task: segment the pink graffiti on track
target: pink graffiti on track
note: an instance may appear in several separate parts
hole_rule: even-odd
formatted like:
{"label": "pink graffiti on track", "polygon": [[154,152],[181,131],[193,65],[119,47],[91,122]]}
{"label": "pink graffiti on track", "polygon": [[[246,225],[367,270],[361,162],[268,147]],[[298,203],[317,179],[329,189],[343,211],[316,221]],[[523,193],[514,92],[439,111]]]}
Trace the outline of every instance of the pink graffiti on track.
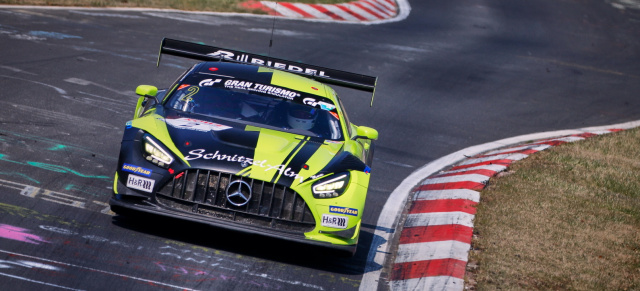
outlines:
{"label": "pink graffiti on track", "polygon": [[39,236],[33,234],[27,233],[30,230],[26,229],[17,227],[9,225],[4,224],[0,224],[0,237],[23,242],[34,244],[40,244],[40,242],[50,243]]}

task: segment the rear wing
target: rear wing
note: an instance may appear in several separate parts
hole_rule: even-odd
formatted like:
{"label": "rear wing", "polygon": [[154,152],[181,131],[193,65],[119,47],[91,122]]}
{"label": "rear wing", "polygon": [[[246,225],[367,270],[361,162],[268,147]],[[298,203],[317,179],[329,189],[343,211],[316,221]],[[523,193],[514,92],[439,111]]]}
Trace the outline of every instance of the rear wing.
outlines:
{"label": "rear wing", "polygon": [[173,39],[164,38],[162,41],[158,58],[157,66],[159,66],[162,54],[166,54],[204,61],[218,61],[253,64],[280,70],[296,74],[313,79],[320,82],[370,92],[372,93],[371,102],[372,107],[377,79],[377,77],[370,76],[301,63],[277,58],[211,46],[182,41]]}

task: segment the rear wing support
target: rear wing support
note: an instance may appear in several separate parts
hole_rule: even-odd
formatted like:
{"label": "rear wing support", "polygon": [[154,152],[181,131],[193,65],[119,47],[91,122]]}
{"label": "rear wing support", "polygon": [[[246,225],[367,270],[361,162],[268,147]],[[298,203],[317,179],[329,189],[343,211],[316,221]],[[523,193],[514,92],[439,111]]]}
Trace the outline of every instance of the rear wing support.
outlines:
{"label": "rear wing support", "polygon": [[377,81],[377,77],[370,76],[317,66],[271,57],[228,49],[205,45],[173,39],[165,38],[162,41],[158,58],[157,66],[159,66],[162,54],[166,54],[204,61],[218,61],[250,64],[267,67],[284,71],[310,78],[323,83],[355,89],[372,93],[371,102],[370,106],[372,106]]}

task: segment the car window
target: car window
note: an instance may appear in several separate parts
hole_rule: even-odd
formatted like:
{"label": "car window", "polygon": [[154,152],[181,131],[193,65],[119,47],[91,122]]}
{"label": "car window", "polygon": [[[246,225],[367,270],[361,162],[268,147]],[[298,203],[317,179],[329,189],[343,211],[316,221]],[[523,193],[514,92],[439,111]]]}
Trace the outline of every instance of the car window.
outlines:
{"label": "car window", "polygon": [[212,79],[195,80],[187,78],[176,88],[165,105],[179,111],[262,126],[283,131],[335,140],[342,140],[343,136],[340,121],[335,107],[328,98],[319,102],[320,97],[304,97],[301,93],[272,86],[258,90],[251,90],[258,87],[252,82],[250,87],[245,84],[236,83],[232,86],[225,81],[243,82],[236,80]]}

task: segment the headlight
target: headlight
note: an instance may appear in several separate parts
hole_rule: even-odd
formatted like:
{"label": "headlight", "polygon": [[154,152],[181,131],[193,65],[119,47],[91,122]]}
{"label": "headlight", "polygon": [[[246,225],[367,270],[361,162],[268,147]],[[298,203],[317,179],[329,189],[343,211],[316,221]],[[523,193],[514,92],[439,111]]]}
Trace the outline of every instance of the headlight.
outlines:
{"label": "headlight", "polygon": [[312,186],[313,196],[316,198],[334,198],[339,196],[343,194],[347,187],[349,182],[349,173],[341,173],[321,180],[317,182]]}
{"label": "headlight", "polygon": [[149,136],[145,134],[143,144],[144,144],[145,158],[149,161],[161,167],[166,167],[171,164],[175,159],[155,141]]}

